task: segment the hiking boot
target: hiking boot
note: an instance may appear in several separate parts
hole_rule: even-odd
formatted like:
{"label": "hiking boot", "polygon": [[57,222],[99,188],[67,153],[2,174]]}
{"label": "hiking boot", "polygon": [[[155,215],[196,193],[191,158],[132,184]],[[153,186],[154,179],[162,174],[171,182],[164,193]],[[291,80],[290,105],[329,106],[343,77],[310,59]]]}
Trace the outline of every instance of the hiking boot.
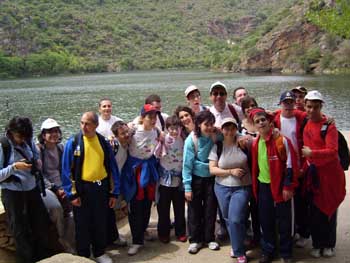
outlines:
{"label": "hiking boot", "polygon": [[96,262],[99,263],[113,263],[112,259],[106,254],[104,254],[100,256],[95,258]]}
{"label": "hiking boot", "polygon": [[219,250],[220,248],[219,244],[217,242],[213,241],[214,242],[209,242],[208,244],[208,248],[211,250]]}
{"label": "hiking boot", "polygon": [[324,248],[322,254],[324,257],[331,257],[335,256],[335,249],[333,248]]}
{"label": "hiking boot", "polygon": [[165,244],[170,242],[170,240],[169,236],[159,236],[158,238],[162,243],[166,243]]}
{"label": "hiking boot", "polygon": [[319,249],[313,248],[310,253],[311,256],[315,258],[320,258],[321,256],[321,249]]}
{"label": "hiking boot", "polygon": [[133,244],[129,247],[128,251],[128,255],[131,256],[136,255],[138,252],[143,246],[144,245],[137,244]]}
{"label": "hiking boot", "polygon": [[191,254],[197,254],[202,247],[202,244],[200,243],[191,243],[188,248],[188,252]]}

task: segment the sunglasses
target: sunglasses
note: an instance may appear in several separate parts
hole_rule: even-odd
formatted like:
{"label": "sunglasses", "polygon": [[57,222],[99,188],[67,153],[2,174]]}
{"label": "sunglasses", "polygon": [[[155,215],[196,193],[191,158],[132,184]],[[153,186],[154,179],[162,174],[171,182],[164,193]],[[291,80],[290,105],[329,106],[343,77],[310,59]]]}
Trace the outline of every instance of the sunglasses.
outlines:
{"label": "sunglasses", "polygon": [[212,95],[216,97],[216,96],[220,95],[222,97],[227,95],[227,93],[223,92],[218,92],[214,91],[216,92],[212,92]]}

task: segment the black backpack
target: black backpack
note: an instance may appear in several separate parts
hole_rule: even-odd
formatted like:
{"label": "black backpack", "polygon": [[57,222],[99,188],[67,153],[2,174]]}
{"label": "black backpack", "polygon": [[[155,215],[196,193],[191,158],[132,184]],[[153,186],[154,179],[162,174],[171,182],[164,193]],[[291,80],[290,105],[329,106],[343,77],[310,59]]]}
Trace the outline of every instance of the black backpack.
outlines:
{"label": "black backpack", "polygon": [[[338,151],[339,161],[343,170],[346,171],[348,170],[350,162],[350,157],[349,148],[346,140],[342,133],[338,130],[337,129],[338,135]],[[321,128],[320,133],[321,137],[325,140],[329,125],[329,123],[324,123]],[[307,123],[308,119],[306,118],[305,118],[301,126],[301,135],[303,131]]]}

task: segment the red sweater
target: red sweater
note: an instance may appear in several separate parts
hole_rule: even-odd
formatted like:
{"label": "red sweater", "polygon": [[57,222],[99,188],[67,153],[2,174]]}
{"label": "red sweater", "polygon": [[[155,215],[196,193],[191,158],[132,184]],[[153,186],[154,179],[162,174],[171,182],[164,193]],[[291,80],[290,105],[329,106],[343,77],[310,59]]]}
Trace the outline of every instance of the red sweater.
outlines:
{"label": "red sweater", "polygon": [[[289,139],[280,135],[276,138],[274,138],[271,132],[266,141],[267,152],[271,183],[270,184],[272,195],[275,202],[284,202],[282,193],[284,189],[285,190],[294,191],[298,184],[297,176],[298,172],[297,156]],[[259,170],[258,165],[258,144],[260,137],[259,135],[253,142],[252,149],[252,180],[253,192],[256,199],[257,199],[258,183]],[[283,139],[287,140],[289,151],[291,155],[292,163],[292,175],[290,184],[288,185],[285,180],[287,176],[286,159],[286,153],[283,154],[284,149]]]}
{"label": "red sweater", "polygon": [[323,119],[319,122],[308,121],[304,129],[303,135],[304,145],[310,147],[312,151],[312,157],[307,158],[307,161],[315,165],[317,170],[317,175],[319,179],[319,189],[313,189],[313,203],[324,213],[330,217],[336,210],[344,199],[346,191],[345,188],[345,174],[340,164],[338,154],[338,133],[334,124],[330,124],[327,131],[325,139],[322,138],[320,133],[322,125],[326,122],[326,118],[324,116]]}

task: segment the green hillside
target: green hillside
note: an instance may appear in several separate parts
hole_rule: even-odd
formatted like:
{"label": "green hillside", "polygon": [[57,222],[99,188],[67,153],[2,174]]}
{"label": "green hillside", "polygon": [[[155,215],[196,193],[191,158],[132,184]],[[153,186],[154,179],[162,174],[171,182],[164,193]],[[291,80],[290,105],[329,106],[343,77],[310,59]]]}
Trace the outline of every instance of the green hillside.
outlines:
{"label": "green hillside", "polygon": [[297,5],[302,5],[305,1],[280,0],[150,0],[0,0],[0,77],[13,77],[57,74],[71,72],[98,72],[143,69],[182,68],[214,68],[230,70],[238,70],[243,58],[255,56],[259,51],[256,47],[259,40],[269,32],[273,32],[277,25],[291,13],[291,8]]}

